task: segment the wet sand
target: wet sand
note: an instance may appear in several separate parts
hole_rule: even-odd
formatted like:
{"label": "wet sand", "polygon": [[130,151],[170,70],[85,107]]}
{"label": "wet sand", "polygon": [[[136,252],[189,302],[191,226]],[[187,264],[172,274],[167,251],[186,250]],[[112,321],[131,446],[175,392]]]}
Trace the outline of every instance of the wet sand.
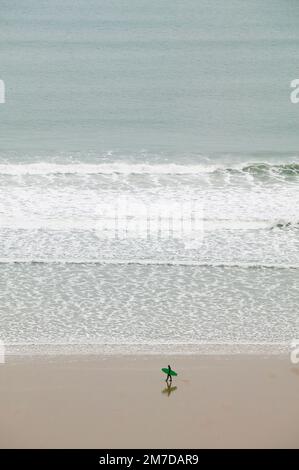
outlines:
{"label": "wet sand", "polygon": [[[0,448],[248,448],[299,448],[299,367],[291,364],[288,356],[235,355],[229,356],[191,356],[101,356],[9,357],[4,365],[0,364]],[[173,381],[171,390],[167,389],[161,369],[169,364],[180,374]]]}

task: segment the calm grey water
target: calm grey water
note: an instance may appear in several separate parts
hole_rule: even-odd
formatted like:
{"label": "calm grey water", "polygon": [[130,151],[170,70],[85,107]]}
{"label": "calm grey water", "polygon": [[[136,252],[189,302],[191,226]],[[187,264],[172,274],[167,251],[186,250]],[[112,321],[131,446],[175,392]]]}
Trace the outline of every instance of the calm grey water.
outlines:
{"label": "calm grey water", "polygon": [[[290,81],[298,77],[299,5],[296,1],[195,0],[177,1],[113,0],[63,1],[29,0],[25,2],[2,0],[1,5],[0,30],[0,78],[6,83],[6,103],[0,105],[0,338],[11,344],[78,344],[153,345],[153,351],[158,351],[161,344],[192,346],[203,343],[288,343],[299,334],[298,310],[299,252],[298,248],[299,220],[299,169],[298,146],[299,107],[290,102]],[[190,234],[163,239],[159,223],[151,225],[151,235],[145,237],[131,229],[131,238],[103,237],[103,224],[109,233],[116,205],[119,200],[133,202],[133,216],[145,232],[147,220],[139,204],[158,212],[163,206],[175,213],[178,205],[192,200],[202,211],[203,232],[199,243],[190,243]]]}
{"label": "calm grey water", "polygon": [[0,108],[2,153],[6,151],[51,153],[64,151],[99,152],[110,150],[138,152],[142,149],[157,152],[184,154],[207,152],[231,152],[298,151],[297,138],[299,111],[289,100],[289,84],[298,74],[299,5],[297,1],[267,0],[231,0],[225,3],[220,0],[153,1],[143,0],[84,0],[72,1],[46,0],[10,1],[2,0],[1,5],[0,32],[0,72],[7,85],[7,105]]}

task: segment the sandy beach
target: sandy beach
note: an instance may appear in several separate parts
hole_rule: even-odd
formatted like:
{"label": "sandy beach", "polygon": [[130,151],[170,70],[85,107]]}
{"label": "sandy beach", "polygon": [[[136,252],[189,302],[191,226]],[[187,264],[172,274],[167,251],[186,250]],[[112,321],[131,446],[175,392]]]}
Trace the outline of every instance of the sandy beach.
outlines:
{"label": "sandy beach", "polygon": [[[7,363],[0,366],[0,448],[215,448],[278,448],[299,447],[299,366],[292,365],[287,356],[236,355],[228,356],[191,356],[98,356],[8,357]],[[167,389],[161,369],[169,363],[178,371],[178,377],[173,381],[171,390]]]}

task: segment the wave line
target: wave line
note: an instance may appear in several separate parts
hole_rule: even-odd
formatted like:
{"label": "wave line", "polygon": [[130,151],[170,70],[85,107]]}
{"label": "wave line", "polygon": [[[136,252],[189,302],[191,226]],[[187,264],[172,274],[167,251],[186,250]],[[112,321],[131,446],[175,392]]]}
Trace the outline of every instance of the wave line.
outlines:
{"label": "wave line", "polygon": [[0,264],[37,264],[70,265],[74,264],[81,265],[136,265],[171,266],[188,266],[201,267],[224,268],[262,269],[299,269],[299,264],[284,264],[262,263],[250,263],[234,262],[230,263],[222,262],[203,262],[191,260],[165,260],[143,259],[97,259],[93,260],[89,259],[80,259],[38,258],[34,259],[18,258],[0,258]]}

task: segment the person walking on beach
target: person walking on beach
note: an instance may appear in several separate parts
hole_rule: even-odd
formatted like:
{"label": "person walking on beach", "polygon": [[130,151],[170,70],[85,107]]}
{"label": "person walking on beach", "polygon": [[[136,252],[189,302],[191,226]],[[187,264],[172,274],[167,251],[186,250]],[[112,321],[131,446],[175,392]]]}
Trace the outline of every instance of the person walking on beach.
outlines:
{"label": "person walking on beach", "polygon": [[168,382],[169,380],[171,384],[172,383],[171,368],[169,364],[168,367],[168,372],[166,380],[167,384]]}

